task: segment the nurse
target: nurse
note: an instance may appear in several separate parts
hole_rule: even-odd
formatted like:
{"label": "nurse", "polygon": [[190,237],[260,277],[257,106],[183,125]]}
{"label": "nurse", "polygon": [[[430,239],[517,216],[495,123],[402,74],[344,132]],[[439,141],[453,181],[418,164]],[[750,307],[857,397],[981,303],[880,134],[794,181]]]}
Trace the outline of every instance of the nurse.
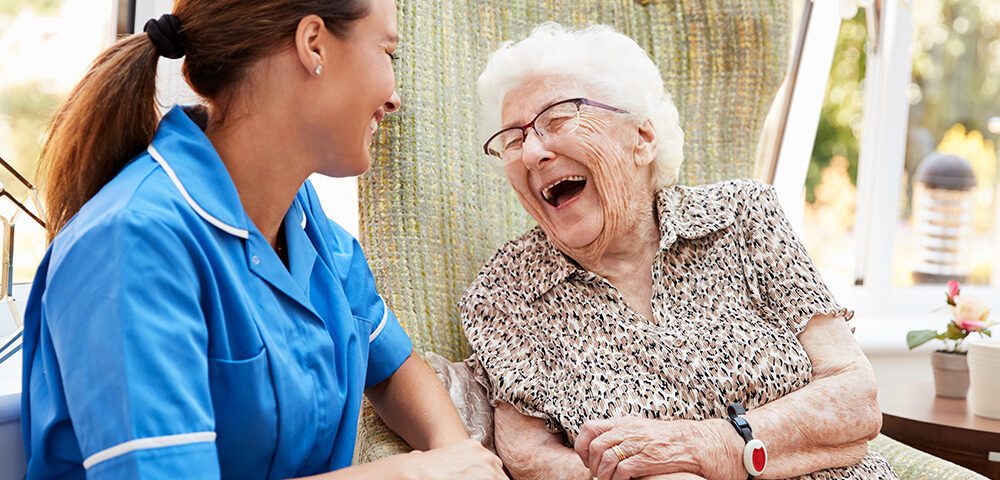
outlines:
{"label": "nurse", "polygon": [[[437,478],[504,479],[498,459],[469,438],[447,394],[428,367],[412,354],[412,344],[380,296],[358,242],[325,216],[307,176],[316,172],[332,176],[356,176],[369,168],[372,137],[383,117],[399,109],[392,64],[398,40],[394,0],[178,0],[173,13],[146,24],[146,33],[123,39],[101,55],[56,114],[42,157],[51,245],[34,281],[26,318],[23,419],[29,478],[236,478]],[[367,395],[387,424],[419,451],[351,467],[362,394]],[[185,79],[204,100],[204,106],[172,109],[159,121],[155,96],[156,67],[159,57],[184,58]]]}

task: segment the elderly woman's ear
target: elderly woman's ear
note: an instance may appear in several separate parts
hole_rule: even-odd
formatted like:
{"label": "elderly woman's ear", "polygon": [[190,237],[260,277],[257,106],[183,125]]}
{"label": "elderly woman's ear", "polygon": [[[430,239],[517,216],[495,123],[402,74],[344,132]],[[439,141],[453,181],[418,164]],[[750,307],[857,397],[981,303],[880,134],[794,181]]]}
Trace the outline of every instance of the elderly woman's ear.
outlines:
{"label": "elderly woman's ear", "polygon": [[657,154],[657,136],[651,120],[647,119],[637,127],[637,131],[636,142],[634,148],[634,158],[637,165],[643,166],[652,164],[656,158]]}

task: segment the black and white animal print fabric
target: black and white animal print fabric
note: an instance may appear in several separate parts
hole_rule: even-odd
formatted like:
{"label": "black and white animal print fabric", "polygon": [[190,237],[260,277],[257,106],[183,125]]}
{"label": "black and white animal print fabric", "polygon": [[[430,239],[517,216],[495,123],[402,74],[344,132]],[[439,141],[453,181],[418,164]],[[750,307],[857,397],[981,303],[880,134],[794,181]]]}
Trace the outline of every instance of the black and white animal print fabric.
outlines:
{"label": "black and white animal print fabric", "polygon": [[[744,180],[694,187],[671,187],[658,191],[656,205],[661,239],[653,270],[653,321],[635,313],[607,280],[578,266],[549,242],[540,227],[503,246],[482,270],[461,301],[462,322],[474,353],[467,361],[488,391],[490,400],[512,403],[522,413],[544,419],[550,432],[565,431],[571,443],[585,420],[632,416],[669,420],[725,418],[727,404],[738,401],[750,409],[773,401],[808,384],[813,373],[809,359],[796,337],[815,314],[834,314],[849,321],[854,312],[838,306],[784,216],[771,186]],[[803,478],[896,479],[885,459],[871,452],[857,465],[813,473]]]}

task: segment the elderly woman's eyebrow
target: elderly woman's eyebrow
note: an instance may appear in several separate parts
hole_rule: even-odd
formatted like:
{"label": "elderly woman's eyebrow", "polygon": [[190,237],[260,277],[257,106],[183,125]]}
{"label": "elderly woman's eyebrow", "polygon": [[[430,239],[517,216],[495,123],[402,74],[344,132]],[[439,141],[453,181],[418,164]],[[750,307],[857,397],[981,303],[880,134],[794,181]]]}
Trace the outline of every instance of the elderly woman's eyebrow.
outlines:
{"label": "elderly woman's eyebrow", "polygon": [[[555,104],[572,97],[563,95],[556,95],[549,99],[545,102],[541,103],[542,107],[538,108],[535,112],[531,113],[530,119],[536,118],[539,113]],[[511,122],[501,127],[502,130],[510,128],[525,126],[524,125],[531,120],[527,120],[523,121],[517,121]]]}

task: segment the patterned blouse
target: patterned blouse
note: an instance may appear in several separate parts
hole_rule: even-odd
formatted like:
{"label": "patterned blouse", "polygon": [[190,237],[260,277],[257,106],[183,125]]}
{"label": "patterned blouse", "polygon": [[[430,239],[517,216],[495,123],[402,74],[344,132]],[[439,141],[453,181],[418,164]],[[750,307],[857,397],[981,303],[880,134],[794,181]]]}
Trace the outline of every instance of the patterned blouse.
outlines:
{"label": "patterned blouse", "polygon": [[[507,401],[524,414],[544,419],[550,432],[565,431],[571,443],[586,420],[632,416],[660,419],[691,419],[726,418],[725,406],[736,401],[751,409],[778,399],[810,383],[813,366],[796,337],[815,314],[831,314],[850,320],[854,312],[838,306],[784,216],[772,188],[752,181],[730,181],[698,187],[671,187],[658,191],[656,205],[661,237],[653,271],[652,321],[633,311],[607,279],[583,269],[555,248],[538,227],[503,246],[482,270],[461,301],[462,322],[474,352],[467,361],[489,393],[490,402]],[[821,471],[801,478],[896,479],[885,459],[871,451],[855,466]]]}

